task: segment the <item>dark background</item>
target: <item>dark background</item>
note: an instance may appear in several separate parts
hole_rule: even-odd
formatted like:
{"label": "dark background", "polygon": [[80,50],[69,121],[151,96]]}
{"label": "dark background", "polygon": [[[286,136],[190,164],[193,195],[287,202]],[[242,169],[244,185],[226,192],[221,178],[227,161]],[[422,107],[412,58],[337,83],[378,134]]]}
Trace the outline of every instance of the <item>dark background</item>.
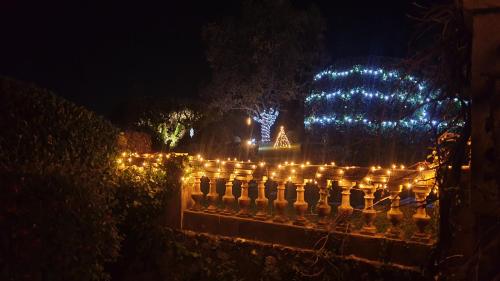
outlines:
{"label": "dark background", "polygon": [[[238,10],[238,1],[164,1],[160,2],[136,1],[32,1],[0,0],[0,74],[22,80],[29,81],[53,90],[59,95],[107,116],[123,101],[131,97],[154,96],[197,97],[200,88],[209,81],[209,67],[205,61],[201,30],[203,25],[227,15],[235,14]],[[320,0],[312,1],[292,1],[297,7],[305,7],[313,3],[317,5],[327,20],[327,49],[333,59],[354,56],[376,55],[402,57],[407,54],[408,41],[413,31],[413,22],[406,16],[413,13],[415,8],[410,1],[344,1]]]}

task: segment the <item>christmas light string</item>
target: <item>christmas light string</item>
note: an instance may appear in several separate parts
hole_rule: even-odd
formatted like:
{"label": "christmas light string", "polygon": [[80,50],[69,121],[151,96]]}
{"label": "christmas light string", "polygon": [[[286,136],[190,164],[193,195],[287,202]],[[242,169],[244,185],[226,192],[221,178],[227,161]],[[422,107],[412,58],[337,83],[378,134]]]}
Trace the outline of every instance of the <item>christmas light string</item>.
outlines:
{"label": "christmas light string", "polygon": [[263,143],[267,143],[271,142],[271,128],[272,126],[275,122],[280,112],[276,109],[271,108],[263,111],[264,112],[259,113],[259,116],[253,116],[252,119],[258,123],[261,124],[261,140]]}
{"label": "christmas light string", "polygon": [[[304,120],[306,128],[311,129],[313,125],[326,126],[365,126],[370,129],[380,128],[385,129],[401,128],[413,130],[427,130],[431,128],[443,129],[451,124],[461,126],[463,122],[448,122],[437,117],[460,109],[462,102],[468,105],[468,101],[462,101],[457,98],[444,100],[439,100],[439,91],[429,91],[425,81],[421,81],[410,75],[403,76],[397,70],[385,70],[381,68],[372,68],[356,65],[349,69],[344,71],[326,70],[319,73],[314,77],[315,81],[327,79],[333,89],[329,92],[314,90],[305,99],[306,109],[309,113]],[[375,85],[385,88],[389,84],[393,90],[384,93],[375,89]],[[344,81],[339,80],[347,77],[353,79],[350,84],[355,86],[346,88]],[[378,112],[378,118],[370,118],[372,112]],[[385,112],[385,115],[407,115],[405,116],[380,116],[380,112]],[[383,84],[377,85],[375,80],[379,80]],[[392,106],[392,110],[387,106]]]}

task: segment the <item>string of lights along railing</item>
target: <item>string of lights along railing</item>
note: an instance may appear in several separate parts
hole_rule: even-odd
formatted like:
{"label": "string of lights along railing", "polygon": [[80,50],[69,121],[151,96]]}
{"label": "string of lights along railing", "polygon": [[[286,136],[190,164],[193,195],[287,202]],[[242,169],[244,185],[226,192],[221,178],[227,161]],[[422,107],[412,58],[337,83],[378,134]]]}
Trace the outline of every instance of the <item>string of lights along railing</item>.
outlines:
{"label": "string of lights along railing", "polygon": [[[408,167],[394,164],[386,169],[379,166],[364,167],[350,166],[339,166],[333,162],[321,164],[311,164],[308,160],[302,163],[286,162],[270,164],[265,162],[242,161],[235,158],[213,159],[205,159],[200,155],[194,156],[180,154],[190,160],[181,179],[193,201],[189,210],[196,212],[203,212],[261,220],[287,224],[291,222],[298,226],[325,228],[332,223],[330,218],[331,208],[328,199],[330,195],[330,188],[334,182],[342,190],[341,202],[337,212],[342,215],[340,221],[335,224],[335,229],[344,233],[352,232],[349,221],[354,209],[349,203],[351,190],[356,190],[364,194],[364,209],[361,210],[364,220],[363,226],[358,232],[365,235],[379,235],[374,222],[379,211],[375,210],[374,194],[378,189],[391,195],[385,198],[391,200],[390,210],[386,213],[391,225],[384,236],[393,239],[403,239],[403,232],[399,226],[403,219],[399,203],[399,194],[405,189],[412,189],[415,199],[415,212],[412,217],[418,230],[411,236],[411,240],[427,244],[432,243],[431,235],[424,230],[431,220],[427,213],[425,201],[430,192],[437,193],[438,189],[435,183],[435,172],[433,168],[420,163]],[[180,155],[175,153],[167,153],[143,154],[123,152],[117,160],[119,169],[133,168],[140,174],[148,170],[161,169],[161,163]],[[305,201],[304,192],[311,185],[316,186],[320,197],[315,208],[316,220],[305,214],[309,203]],[[269,180],[277,183],[277,196],[273,203],[274,208],[272,212],[268,209],[268,200],[265,193],[265,184]],[[285,196],[288,183],[295,185],[296,201],[292,204],[297,214],[292,216],[285,211],[289,203]],[[258,196],[255,200],[256,213],[250,209],[252,199],[249,195],[250,181],[256,181]],[[232,191],[234,182],[240,182],[241,196],[236,200]],[[209,182],[208,194],[201,191],[201,180],[204,176]],[[225,190],[222,199],[216,188],[219,181],[225,181]],[[236,201],[238,209],[234,209]]]}
{"label": "string of lights along railing", "polygon": [[192,180],[193,172],[205,176],[210,173],[217,178],[227,177],[238,175],[250,175],[254,178],[265,177],[268,179],[285,180],[292,182],[303,180],[312,183],[324,182],[342,179],[348,179],[353,181],[378,182],[381,188],[385,188],[393,181],[406,187],[411,188],[413,184],[417,182],[417,178],[424,174],[429,175],[429,171],[434,172],[433,168],[426,165],[418,163],[409,167],[397,164],[384,168],[378,164],[370,167],[348,166],[339,166],[334,162],[319,164],[311,164],[310,160],[302,163],[290,162],[287,161],[274,164],[270,164],[263,161],[254,162],[250,160],[243,161],[236,158],[214,159],[205,159],[200,155],[194,156],[183,153],[151,153],[141,154],[134,152],[123,152],[116,161],[120,170],[129,167],[135,167],[139,172],[145,169],[158,170],[161,163],[168,161],[171,157],[180,156],[188,157],[189,166],[185,170],[185,174],[182,178],[183,181]]}
{"label": "string of lights along railing", "polygon": [[414,76],[401,74],[396,70],[389,70],[378,67],[370,67],[359,65],[355,65],[348,69],[340,71],[331,69],[320,72],[314,77],[315,86],[311,94],[305,98],[306,114],[304,121],[306,128],[311,129],[313,125],[342,127],[351,126],[363,126],[370,130],[379,128],[388,129],[400,128],[406,130],[427,130],[431,128],[443,129],[452,126],[460,126],[464,123],[449,117],[459,110],[463,104],[467,105],[469,101],[464,101],[457,98],[449,98],[441,99],[439,90],[433,90],[428,87],[427,82]]}

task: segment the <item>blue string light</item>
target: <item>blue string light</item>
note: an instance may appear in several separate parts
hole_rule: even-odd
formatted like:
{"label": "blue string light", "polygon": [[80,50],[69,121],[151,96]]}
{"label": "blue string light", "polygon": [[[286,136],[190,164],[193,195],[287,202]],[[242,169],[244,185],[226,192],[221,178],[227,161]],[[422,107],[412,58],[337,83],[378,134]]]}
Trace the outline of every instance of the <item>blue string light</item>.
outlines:
{"label": "blue string light", "polygon": [[[329,69],[316,74],[314,80],[317,86],[305,99],[306,112],[310,112],[304,121],[305,127],[311,130],[313,126],[364,127],[369,130],[378,129],[427,130],[431,128],[443,129],[452,124],[444,119],[443,115],[450,114],[450,108],[457,110],[461,107],[461,101],[457,99],[438,100],[439,92],[429,90],[426,82],[418,79],[411,75],[404,75],[395,70],[386,70],[382,68],[373,68],[356,65],[349,69],[341,71]],[[460,122],[454,124],[461,126]],[[325,82],[327,86],[325,91]]]}

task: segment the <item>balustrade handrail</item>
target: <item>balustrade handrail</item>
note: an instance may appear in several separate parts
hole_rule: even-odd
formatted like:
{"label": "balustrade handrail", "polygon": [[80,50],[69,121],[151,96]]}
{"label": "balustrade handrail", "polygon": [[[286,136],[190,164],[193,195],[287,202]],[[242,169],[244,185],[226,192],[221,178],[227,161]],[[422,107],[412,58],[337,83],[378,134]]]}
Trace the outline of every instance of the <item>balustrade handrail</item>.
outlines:
{"label": "balustrade handrail", "polygon": [[[184,177],[184,185],[190,187],[190,195],[194,203],[191,207],[191,211],[215,213],[261,220],[268,220],[276,223],[291,224],[303,227],[315,227],[348,233],[354,232],[370,236],[384,236],[389,239],[403,239],[403,232],[400,226],[403,219],[400,202],[400,194],[404,188],[410,189],[414,192],[417,208],[412,218],[417,228],[410,240],[421,243],[432,243],[431,235],[424,230],[431,220],[426,210],[426,198],[432,192],[437,194],[438,188],[435,179],[435,170],[424,165],[416,165],[414,169],[395,165],[385,169],[379,166],[366,167],[348,166],[338,166],[334,163],[318,165],[319,164],[285,162],[273,165],[263,162],[211,159],[207,160],[199,156],[188,156],[190,169],[185,170],[190,173]],[[391,225],[385,233],[379,233],[373,222],[379,212],[375,210],[374,194],[378,190],[386,190],[389,194],[388,199],[392,202],[386,216]],[[350,203],[351,189],[361,190],[364,194],[363,225],[360,230],[354,230],[350,222],[354,209]],[[310,204],[303,198],[307,185],[316,185],[319,191],[319,199],[315,208],[318,219],[313,222],[305,214]],[[331,207],[328,200],[333,183],[341,190],[341,200],[334,224],[331,216]],[[277,194],[273,204],[273,210],[269,210],[265,190],[265,183],[271,180],[277,184]],[[133,155],[134,161],[149,159],[156,161],[161,158],[168,158],[169,154],[150,154],[146,155]],[[253,199],[249,197],[250,182],[257,182],[257,197],[255,201],[256,210],[255,214],[250,208]],[[285,197],[287,183],[295,185],[296,201],[288,202]],[[201,191],[201,184],[203,176],[209,179],[209,190],[206,194]],[[233,194],[233,184],[239,181],[241,188],[241,196],[237,199]],[[225,181],[225,190],[223,196],[217,193],[217,181]],[[289,216],[286,212],[287,207],[291,202],[295,212],[295,216]],[[133,162],[128,157],[127,162]]]}

